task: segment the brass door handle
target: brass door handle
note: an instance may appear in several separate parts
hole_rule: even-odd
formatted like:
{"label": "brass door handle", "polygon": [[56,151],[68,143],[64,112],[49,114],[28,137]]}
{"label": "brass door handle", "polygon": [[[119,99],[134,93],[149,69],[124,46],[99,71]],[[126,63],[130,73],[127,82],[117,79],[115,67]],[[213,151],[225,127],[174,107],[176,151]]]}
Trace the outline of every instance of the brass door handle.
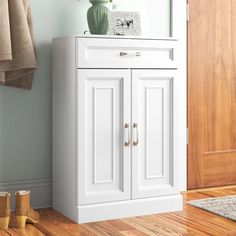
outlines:
{"label": "brass door handle", "polygon": [[130,128],[128,123],[125,123],[125,127],[124,125],[125,131],[125,135],[124,133],[125,139],[124,137],[125,141],[124,146],[126,147],[130,146],[131,143],[130,138]]}
{"label": "brass door handle", "polygon": [[138,125],[139,124],[135,123],[133,125],[133,146],[138,146],[139,142],[139,138]]}

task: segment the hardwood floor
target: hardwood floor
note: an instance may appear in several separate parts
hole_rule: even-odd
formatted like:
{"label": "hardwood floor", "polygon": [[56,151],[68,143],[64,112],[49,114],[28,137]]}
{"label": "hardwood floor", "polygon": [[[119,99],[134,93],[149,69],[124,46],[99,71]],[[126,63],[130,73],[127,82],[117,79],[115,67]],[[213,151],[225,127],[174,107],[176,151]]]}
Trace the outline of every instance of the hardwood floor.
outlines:
{"label": "hardwood floor", "polygon": [[[182,212],[154,215],[118,220],[114,220],[102,222],[79,225],[75,224],[66,218],[51,209],[46,209],[40,210],[41,216],[41,220],[39,224],[33,225],[29,225],[24,229],[18,229],[14,228],[14,219],[13,215],[9,230],[5,231],[0,231],[0,236],[14,235],[31,236],[40,236],[44,235],[51,236],[101,236],[157,236],[197,235],[196,236],[208,235],[225,236],[236,236],[236,222],[224,218],[189,205],[185,204]],[[195,199],[217,196],[236,195],[236,186],[229,187],[205,189],[204,190],[190,191],[183,194],[185,201]]]}

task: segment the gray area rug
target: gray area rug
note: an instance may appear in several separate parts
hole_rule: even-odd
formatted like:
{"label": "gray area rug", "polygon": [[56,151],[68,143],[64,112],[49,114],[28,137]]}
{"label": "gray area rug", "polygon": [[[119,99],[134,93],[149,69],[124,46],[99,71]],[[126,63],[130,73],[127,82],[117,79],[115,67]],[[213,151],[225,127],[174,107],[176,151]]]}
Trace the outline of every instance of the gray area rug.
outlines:
{"label": "gray area rug", "polygon": [[186,202],[191,205],[208,211],[230,219],[236,221],[236,195],[230,195],[232,196],[218,197],[212,198],[208,198],[197,200],[193,200]]}

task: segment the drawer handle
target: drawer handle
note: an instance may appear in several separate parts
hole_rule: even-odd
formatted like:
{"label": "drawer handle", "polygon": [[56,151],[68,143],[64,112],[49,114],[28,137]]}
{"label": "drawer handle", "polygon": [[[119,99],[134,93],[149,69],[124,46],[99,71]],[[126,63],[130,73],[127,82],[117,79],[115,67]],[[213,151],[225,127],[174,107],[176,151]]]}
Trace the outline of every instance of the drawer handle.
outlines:
{"label": "drawer handle", "polygon": [[125,142],[124,146],[128,147],[128,145],[129,147],[131,142],[130,139],[130,128],[128,123],[126,123],[125,126]]}
{"label": "drawer handle", "polygon": [[120,52],[120,56],[122,57],[130,55],[131,56],[141,57],[141,52],[137,52],[134,54],[130,54],[126,52]]}
{"label": "drawer handle", "polygon": [[124,52],[120,52],[120,56],[123,57],[128,55],[128,53]]}
{"label": "drawer handle", "polygon": [[136,140],[134,141],[133,142],[133,146],[138,146],[139,142],[139,138],[138,125],[139,124],[135,123],[133,125],[133,138],[134,140],[134,136]]}

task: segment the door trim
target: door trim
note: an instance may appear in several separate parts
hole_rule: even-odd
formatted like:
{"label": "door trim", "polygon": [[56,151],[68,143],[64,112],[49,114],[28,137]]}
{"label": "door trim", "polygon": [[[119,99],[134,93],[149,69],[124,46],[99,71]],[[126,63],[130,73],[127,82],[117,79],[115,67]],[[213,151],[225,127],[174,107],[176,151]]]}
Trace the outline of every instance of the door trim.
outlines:
{"label": "door trim", "polygon": [[171,37],[178,39],[179,43],[177,48],[177,52],[176,57],[177,55],[178,69],[178,74],[177,78],[179,81],[178,95],[175,97],[178,97],[179,104],[178,121],[177,120],[179,130],[178,135],[177,133],[178,137],[175,143],[177,152],[176,154],[179,158],[179,191],[187,191],[187,0],[171,0]]}

